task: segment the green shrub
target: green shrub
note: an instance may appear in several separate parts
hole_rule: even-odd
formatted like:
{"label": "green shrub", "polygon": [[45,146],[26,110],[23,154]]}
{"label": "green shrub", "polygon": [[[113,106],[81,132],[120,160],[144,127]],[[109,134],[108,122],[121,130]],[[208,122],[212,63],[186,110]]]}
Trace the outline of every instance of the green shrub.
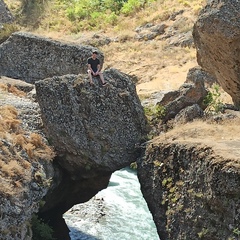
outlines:
{"label": "green shrub", "polygon": [[71,21],[86,21],[82,27],[86,29],[98,28],[106,24],[114,25],[117,24],[117,19],[120,14],[129,15],[136,13],[139,9],[144,8],[145,5],[157,0],[71,0],[67,2],[63,0],[58,0],[67,6],[65,11],[67,18]]}
{"label": "green shrub", "polygon": [[121,13],[123,13],[125,15],[130,15],[134,13],[144,6],[145,0],[128,0],[128,1],[124,3],[122,8],[121,9]]}
{"label": "green shrub", "polygon": [[208,93],[203,102],[204,103],[206,107],[205,112],[206,114],[215,113],[223,112],[224,108],[224,105],[221,100],[220,86],[216,84],[214,85],[213,86],[213,90],[208,92]]}
{"label": "green shrub", "polygon": [[134,170],[137,170],[137,164],[138,163],[134,162],[130,164],[130,168]]}
{"label": "green shrub", "polygon": [[111,14],[107,15],[105,19],[107,21],[105,22],[112,25],[116,25],[117,23],[117,16],[113,11]]}
{"label": "green shrub", "polygon": [[121,9],[125,1],[126,2],[128,1],[126,0],[102,0],[102,6],[104,7],[101,7],[105,10],[109,10],[115,13],[119,14],[119,12]]}
{"label": "green shrub", "polygon": [[146,116],[149,121],[153,121],[163,119],[166,114],[166,108],[164,106],[158,105],[149,105],[151,106],[144,107],[144,112]]}
{"label": "green shrub", "polygon": [[38,218],[37,215],[33,215],[31,223],[32,224],[33,240],[54,240],[53,236],[53,231],[51,227],[47,224],[43,222],[43,220]]}

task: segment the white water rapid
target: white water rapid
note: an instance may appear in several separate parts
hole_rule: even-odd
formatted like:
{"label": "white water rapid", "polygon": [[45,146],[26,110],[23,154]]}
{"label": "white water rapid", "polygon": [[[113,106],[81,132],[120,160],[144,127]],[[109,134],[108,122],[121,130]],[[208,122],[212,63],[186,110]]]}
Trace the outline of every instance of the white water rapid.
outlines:
{"label": "white water rapid", "polygon": [[128,168],[125,168],[112,174],[109,185],[107,188],[99,192],[96,196],[86,203],[76,205],[64,214],[65,220],[70,230],[70,234],[71,240],[159,240],[154,222],[140,190],[140,185],[135,171]]}

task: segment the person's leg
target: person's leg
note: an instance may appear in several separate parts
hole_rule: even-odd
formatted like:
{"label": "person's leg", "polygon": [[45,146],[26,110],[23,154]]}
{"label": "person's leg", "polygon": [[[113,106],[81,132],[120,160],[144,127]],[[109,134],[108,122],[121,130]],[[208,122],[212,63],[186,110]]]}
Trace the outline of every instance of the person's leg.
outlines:
{"label": "person's leg", "polygon": [[99,76],[103,85],[107,84],[106,83],[103,76],[102,72],[99,72]]}
{"label": "person's leg", "polygon": [[90,80],[90,84],[94,84],[92,78],[91,70],[86,71],[88,72],[89,80]]}

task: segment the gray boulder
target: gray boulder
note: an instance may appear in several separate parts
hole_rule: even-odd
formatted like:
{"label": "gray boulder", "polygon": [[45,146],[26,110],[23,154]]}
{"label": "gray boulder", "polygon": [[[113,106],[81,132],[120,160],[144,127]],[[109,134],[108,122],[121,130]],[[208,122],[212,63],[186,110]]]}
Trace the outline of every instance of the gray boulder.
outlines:
{"label": "gray boulder", "polygon": [[233,101],[236,106],[240,107],[240,66],[239,62],[240,56],[240,20],[239,16],[240,8],[239,0],[210,0],[204,9],[201,11],[198,19],[194,26],[193,35],[195,44],[197,51],[197,60],[200,66],[206,71],[207,71],[217,78],[217,80],[226,92],[231,96]]}
{"label": "gray boulder", "polygon": [[55,76],[61,76],[67,74],[72,74],[87,73],[87,58],[91,56],[92,50],[96,50],[100,53],[98,56],[102,65],[104,60],[103,54],[100,51],[89,46],[69,44],[56,41],[51,39],[38,36],[28,33],[18,32],[11,35],[9,39],[0,45],[0,75],[23,80],[29,83],[35,83],[35,81]]}
{"label": "gray boulder", "polygon": [[179,88],[179,90],[167,92],[163,97],[157,104],[165,108],[165,114],[162,118],[163,122],[166,122],[171,119],[175,118],[176,115],[182,110],[187,107],[197,104],[202,108],[204,108],[203,104],[202,103],[207,94],[207,91],[204,86],[204,81],[200,79],[194,79],[194,80],[186,82]]}
{"label": "gray boulder", "polygon": [[197,66],[190,69],[189,69],[185,83],[186,82],[196,82],[203,81],[205,87],[211,87],[214,83],[216,84],[218,83],[216,78],[207,72],[202,69],[201,67]]}
{"label": "gray boulder", "polygon": [[202,109],[198,104],[192,104],[194,105],[185,108],[180,111],[176,116],[174,120],[174,122],[179,124],[180,123],[185,123],[195,120],[193,119],[201,118],[203,117],[204,113]]}
{"label": "gray boulder", "polygon": [[146,133],[146,121],[143,110],[134,85],[128,76],[113,69],[111,69],[103,73],[108,85],[104,87],[97,85],[91,86],[86,75],[69,75],[50,78],[36,82],[36,89],[37,99],[41,109],[43,122],[48,136],[55,147],[59,160],[60,165],[70,173],[73,178],[86,178],[96,175],[102,171],[112,172],[126,166],[136,160],[138,154],[134,146],[139,143]]}

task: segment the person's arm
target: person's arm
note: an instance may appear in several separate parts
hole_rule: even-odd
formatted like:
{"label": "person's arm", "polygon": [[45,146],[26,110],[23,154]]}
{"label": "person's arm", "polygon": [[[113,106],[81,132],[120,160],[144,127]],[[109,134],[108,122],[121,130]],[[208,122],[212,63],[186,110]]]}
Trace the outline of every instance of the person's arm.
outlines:
{"label": "person's arm", "polygon": [[91,67],[91,64],[88,63],[88,68],[91,72],[92,74],[93,72],[93,71]]}

